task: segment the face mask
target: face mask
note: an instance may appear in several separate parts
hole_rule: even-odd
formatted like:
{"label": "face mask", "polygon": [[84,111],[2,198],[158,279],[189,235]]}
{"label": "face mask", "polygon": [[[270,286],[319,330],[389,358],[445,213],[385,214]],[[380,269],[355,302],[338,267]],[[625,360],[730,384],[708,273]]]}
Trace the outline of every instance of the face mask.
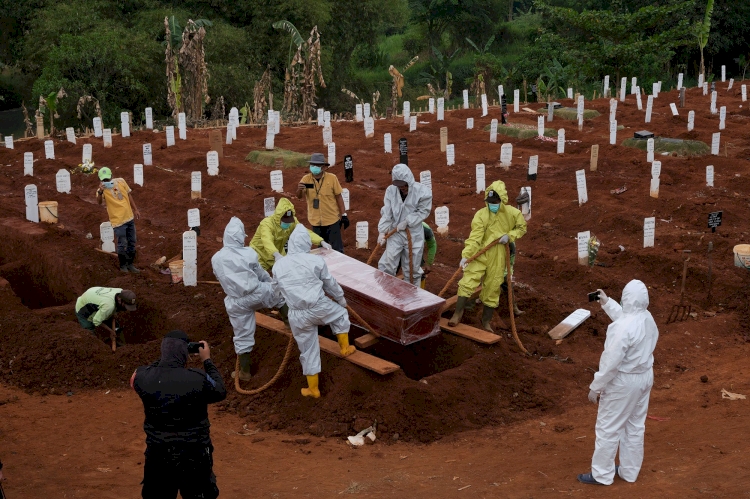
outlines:
{"label": "face mask", "polygon": [[310,166],[310,170],[313,175],[319,175],[321,172],[322,171],[322,167],[316,166]]}
{"label": "face mask", "polygon": [[102,182],[105,188],[110,189],[112,189],[114,186],[114,181],[105,181],[103,182]]}
{"label": "face mask", "polygon": [[500,205],[501,204],[492,204],[488,203],[488,206],[489,210],[493,213],[497,213],[499,209]]}
{"label": "face mask", "polygon": [[286,230],[290,228],[292,224],[290,223],[285,222],[281,222],[281,228],[284,230]]}

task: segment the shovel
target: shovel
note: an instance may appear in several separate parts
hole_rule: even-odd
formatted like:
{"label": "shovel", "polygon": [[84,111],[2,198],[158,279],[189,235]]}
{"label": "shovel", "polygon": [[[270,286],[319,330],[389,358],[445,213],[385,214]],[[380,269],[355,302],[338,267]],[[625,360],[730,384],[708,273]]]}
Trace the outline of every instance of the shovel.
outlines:
{"label": "shovel", "polygon": [[[687,267],[687,265],[690,258],[688,255],[684,261],[679,305],[673,305],[667,324],[685,320],[688,318],[691,311],[691,305],[684,305],[684,296]],[[683,250],[684,253],[690,253],[690,250]]]}

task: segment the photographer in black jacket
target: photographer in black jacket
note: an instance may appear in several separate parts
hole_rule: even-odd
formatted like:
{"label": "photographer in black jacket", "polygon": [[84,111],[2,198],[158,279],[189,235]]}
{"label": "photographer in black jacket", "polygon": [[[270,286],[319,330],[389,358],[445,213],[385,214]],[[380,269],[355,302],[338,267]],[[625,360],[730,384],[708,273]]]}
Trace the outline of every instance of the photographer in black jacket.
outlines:
{"label": "photographer in black jacket", "polygon": [[212,469],[213,464],[207,405],[226,399],[226,390],[220,373],[210,358],[210,350],[206,341],[190,344],[191,350],[196,347],[205,369],[186,369],[189,349],[189,339],[185,332],[177,330],[170,332],[163,338],[161,346],[161,359],[152,365],[138,367],[131,378],[131,385],[141,398],[144,405],[145,415],[144,428],[146,435],[146,447],[142,498],[147,499],[176,498],[178,489],[184,499],[214,499],[220,495]]}

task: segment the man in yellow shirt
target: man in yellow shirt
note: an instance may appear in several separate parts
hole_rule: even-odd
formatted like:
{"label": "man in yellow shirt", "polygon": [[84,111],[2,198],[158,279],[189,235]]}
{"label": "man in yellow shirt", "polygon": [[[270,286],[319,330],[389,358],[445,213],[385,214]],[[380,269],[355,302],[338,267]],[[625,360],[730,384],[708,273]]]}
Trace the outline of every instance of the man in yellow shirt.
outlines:
{"label": "man in yellow shirt", "polygon": [[98,204],[105,202],[110,222],[114,230],[120,267],[121,272],[141,273],[133,264],[136,255],[136,234],[134,219],[140,219],[140,213],[136,205],[130,188],[123,178],[112,179],[112,171],[107,167],[103,167],[98,172],[100,183],[96,196]]}
{"label": "man in yellow shirt", "polygon": [[306,198],[308,210],[308,220],[314,233],[322,237],[324,241],[330,244],[334,250],[343,253],[343,243],[341,235],[341,226],[345,229],[350,225],[341,193],[342,189],[336,175],[329,173],[325,171],[329,165],[322,153],[313,153],[310,162],[310,172],[303,177],[298,185],[297,194],[298,199]]}

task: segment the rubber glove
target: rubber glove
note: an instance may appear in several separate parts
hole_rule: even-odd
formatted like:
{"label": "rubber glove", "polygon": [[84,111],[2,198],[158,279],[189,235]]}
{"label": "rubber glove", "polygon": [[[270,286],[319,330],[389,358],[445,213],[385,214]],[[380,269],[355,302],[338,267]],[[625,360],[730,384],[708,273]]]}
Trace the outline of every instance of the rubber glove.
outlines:
{"label": "rubber glove", "polygon": [[500,244],[507,244],[509,241],[509,236],[506,234],[505,234],[498,239],[498,240]]}
{"label": "rubber glove", "polygon": [[344,308],[348,307],[347,306],[347,303],[345,299],[345,298],[342,297],[340,300],[337,300],[337,303]]}
{"label": "rubber glove", "polygon": [[462,258],[459,265],[462,269],[464,269],[466,268],[468,264],[467,263],[467,258]]}
{"label": "rubber glove", "polygon": [[346,229],[350,226],[350,222],[346,213],[345,213],[343,214],[342,214],[339,222],[341,228]]}
{"label": "rubber glove", "polygon": [[601,305],[605,305],[609,300],[609,299],[603,290],[599,289],[597,290],[599,293],[599,301]]}
{"label": "rubber glove", "polygon": [[384,233],[383,235],[382,233],[378,235],[378,239],[377,241],[378,245],[383,246],[384,246],[386,242],[386,238]]}
{"label": "rubber glove", "polygon": [[596,392],[592,390],[590,390],[588,397],[589,401],[593,403],[594,404],[598,404],[598,401],[599,393]]}
{"label": "rubber glove", "polygon": [[321,247],[330,250],[332,250],[332,246],[328,243],[324,241],[323,240],[320,244]]}
{"label": "rubber glove", "polygon": [[275,261],[278,261],[284,257],[278,252],[274,252],[273,255]]}
{"label": "rubber glove", "polygon": [[404,222],[399,223],[397,227],[398,232],[399,231],[405,231],[408,225],[407,221],[402,221]]}

